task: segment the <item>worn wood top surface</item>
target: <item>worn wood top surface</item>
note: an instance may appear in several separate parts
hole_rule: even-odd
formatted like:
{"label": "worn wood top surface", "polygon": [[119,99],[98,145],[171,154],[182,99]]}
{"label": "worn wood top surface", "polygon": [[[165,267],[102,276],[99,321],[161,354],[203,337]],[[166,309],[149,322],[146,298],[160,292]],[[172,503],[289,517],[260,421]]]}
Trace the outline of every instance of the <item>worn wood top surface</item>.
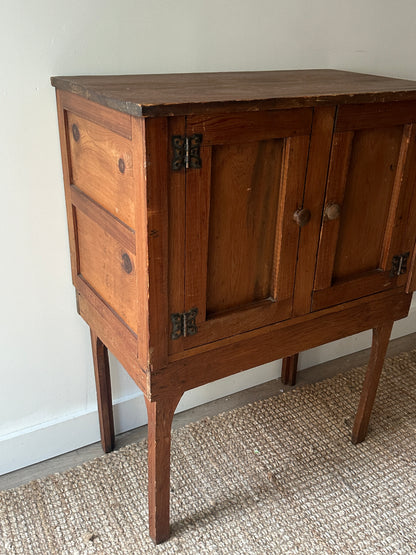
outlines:
{"label": "worn wood top surface", "polygon": [[176,74],[52,77],[51,82],[55,87],[69,91],[106,106],[136,116],[146,116],[150,117],[216,113],[223,112],[283,108],[330,103],[383,102],[395,100],[416,100],[416,81],[412,81],[336,70],[310,70]]}

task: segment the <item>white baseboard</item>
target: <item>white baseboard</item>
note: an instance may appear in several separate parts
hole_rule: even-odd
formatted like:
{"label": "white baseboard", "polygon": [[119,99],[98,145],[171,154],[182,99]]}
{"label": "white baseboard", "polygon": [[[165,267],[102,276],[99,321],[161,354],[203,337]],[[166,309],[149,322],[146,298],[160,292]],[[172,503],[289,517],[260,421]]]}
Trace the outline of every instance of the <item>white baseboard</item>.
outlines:
{"label": "white baseboard", "polygon": [[[0,475],[16,470],[99,441],[98,415],[95,409],[52,421],[0,437]],[[178,406],[177,413],[196,406],[279,377],[280,373],[280,362],[275,362],[237,374],[192,390],[185,393]],[[303,353],[299,365],[302,369],[367,348],[371,341],[371,333],[366,332]],[[135,395],[115,401],[114,410],[116,433],[123,432],[148,423],[143,395],[139,392]],[[416,332],[416,298],[414,298],[408,318],[395,322],[392,339]]]}

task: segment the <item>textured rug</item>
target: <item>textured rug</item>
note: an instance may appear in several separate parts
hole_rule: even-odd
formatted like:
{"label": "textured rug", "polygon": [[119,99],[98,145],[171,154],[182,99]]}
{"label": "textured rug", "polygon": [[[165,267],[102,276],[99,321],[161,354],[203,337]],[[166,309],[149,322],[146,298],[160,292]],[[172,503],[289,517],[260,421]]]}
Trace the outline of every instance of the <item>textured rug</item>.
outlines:
{"label": "textured rug", "polygon": [[146,443],[131,445],[70,470],[0,494],[0,554],[24,554],[168,554],[360,554],[416,554],[416,350],[386,361],[367,440],[358,446],[350,444],[350,432],[365,368],[359,368],[320,383],[308,386],[201,421],[173,432],[172,467],[171,540],[155,548],[147,535]]}

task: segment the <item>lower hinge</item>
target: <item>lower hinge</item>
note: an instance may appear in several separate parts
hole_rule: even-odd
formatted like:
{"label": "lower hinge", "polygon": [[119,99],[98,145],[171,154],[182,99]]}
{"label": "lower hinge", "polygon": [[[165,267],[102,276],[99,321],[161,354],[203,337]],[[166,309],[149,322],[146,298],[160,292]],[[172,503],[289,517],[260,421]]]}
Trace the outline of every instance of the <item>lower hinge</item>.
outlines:
{"label": "lower hinge", "polygon": [[197,333],[198,329],[196,323],[196,317],[198,313],[198,308],[191,308],[188,312],[171,314],[172,329],[171,338],[173,340],[193,335]]}
{"label": "lower hinge", "polygon": [[407,269],[407,264],[410,253],[408,252],[407,252],[400,255],[397,255],[392,258],[392,265],[390,273],[391,276],[398,276],[406,273]]}

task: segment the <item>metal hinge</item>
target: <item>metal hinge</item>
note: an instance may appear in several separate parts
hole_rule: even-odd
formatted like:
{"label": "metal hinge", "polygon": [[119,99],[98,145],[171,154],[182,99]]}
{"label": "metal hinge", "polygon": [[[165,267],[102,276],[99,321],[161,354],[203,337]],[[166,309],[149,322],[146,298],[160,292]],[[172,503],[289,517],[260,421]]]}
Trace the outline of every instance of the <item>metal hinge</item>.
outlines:
{"label": "metal hinge", "polygon": [[183,168],[188,169],[200,169],[202,166],[200,155],[200,146],[202,142],[202,134],[194,134],[190,136],[182,136],[176,135],[172,136],[173,159],[172,160],[172,170],[177,171]]}
{"label": "metal hinge", "polygon": [[198,308],[193,308],[187,312],[171,314],[172,328],[171,339],[173,340],[177,339],[181,337],[185,337],[193,335],[197,333],[198,329],[196,325],[196,317],[198,313]]}
{"label": "metal hinge", "polygon": [[393,257],[392,262],[392,266],[390,274],[393,278],[393,276],[398,276],[402,274],[405,274],[407,270],[407,262],[410,254],[411,253],[407,252],[400,255],[397,255]]}

